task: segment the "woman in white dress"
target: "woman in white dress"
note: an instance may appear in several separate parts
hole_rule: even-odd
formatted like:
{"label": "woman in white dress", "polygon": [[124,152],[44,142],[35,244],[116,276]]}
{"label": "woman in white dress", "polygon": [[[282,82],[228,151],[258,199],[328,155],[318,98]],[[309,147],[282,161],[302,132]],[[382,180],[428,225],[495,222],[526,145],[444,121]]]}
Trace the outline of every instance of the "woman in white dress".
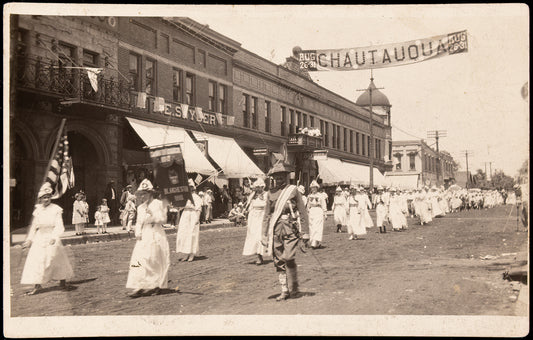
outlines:
{"label": "woman in white dress", "polygon": [[246,256],[255,255],[257,256],[256,265],[260,265],[264,263],[263,258],[265,251],[264,247],[261,243],[262,233],[262,224],[265,211],[267,193],[264,191],[265,185],[264,181],[259,177],[251,186],[254,191],[249,197],[247,204],[248,215],[247,232],[242,255]]}
{"label": "woman in white dress", "polygon": [[192,262],[199,249],[199,222],[202,206],[202,198],[196,194],[196,188],[192,179],[189,179],[188,184],[191,192],[192,200],[188,199],[180,217],[176,239],[176,252],[186,254],[186,258],[181,258],[180,261],[187,261]]}
{"label": "woman in white dress", "polygon": [[439,196],[440,196],[438,192],[437,191],[436,187],[432,187],[429,194],[431,206],[432,216],[432,218],[439,217],[444,215],[444,213],[441,209],[441,207],[438,201]]}
{"label": "woman in white dress", "polygon": [[387,218],[388,212],[388,208],[390,197],[390,193],[384,193],[384,189],[382,186],[378,186],[377,191],[378,189],[378,193],[376,196],[376,224],[379,229],[379,233],[386,233],[386,224],[383,224]]}
{"label": "woman in white dress", "polygon": [[370,228],[374,226],[373,220],[372,219],[369,213],[369,209],[373,208],[372,207],[372,204],[367,194],[363,188],[359,187],[358,189],[358,193],[356,197],[359,203],[359,207],[361,216],[361,224],[366,228]]}
{"label": "woman in white dress", "polygon": [[391,223],[392,227],[394,231],[401,231],[402,229],[404,216],[401,209],[401,199],[397,192],[396,188],[390,188],[391,194],[389,205],[389,219]]}
{"label": "woman in white dress", "polygon": [[365,225],[361,221],[362,216],[361,214],[362,210],[359,204],[360,203],[357,197],[357,187],[353,185],[350,188],[350,194],[348,198],[347,203],[349,208],[348,221],[348,232],[350,235],[349,240],[355,240],[359,237],[366,234],[366,229]]}
{"label": "woman in white dress", "polygon": [[310,246],[315,249],[320,248],[323,236],[324,222],[326,218],[327,209],[326,202],[322,193],[318,193],[319,185],[315,179],[310,185],[310,193],[307,198],[307,205],[309,222],[310,242]]}
{"label": "woman in white dress", "polygon": [[84,194],[81,191],[75,194],[75,200],[73,204],[72,217],[72,223],[75,227],[76,235],[82,235],[84,232],[84,227],[86,222],[87,224],[88,207],[87,203],[83,201]]}
{"label": "woman in white dress", "polygon": [[154,190],[152,184],[148,179],[144,179],[140,184],[137,191],[138,195],[143,202],[137,209],[137,219],[135,227],[135,235],[137,240],[132,253],[126,287],[136,291],[129,297],[136,298],[145,295],[156,295],[160,293],[160,288],[168,288],[168,272],[170,264],[170,252],[167,237],[162,225],[166,220],[166,211],[163,207],[162,201],[154,198]]}
{"label": "woman in white dress", "polygon": [[334,222],[337,228],[337,233],[342,231],[342,227],[347,225],[347,208],[348,210],[346,199],[341,188],[337,186],[332,207],[334,218]]}
{"label": "woman in white dress", "polygon": [[420,219],[420,224],[423,225],[428,223],[432,221],[431,209],[431,205],[429,200],[427,191],[424,189],[422,189],[415,199],[418,203],[418,211]]}
{"label": "woman in white dress", "polygon": [[69,288],[66,283],[66,279],[70,279],[74,276],[72,267],[61,242],[60,237],[64,231],[64,226],[62,216],[63,209],[57,205],[51,203],[51,199],[53,191],[49,183],[45,183],[41,188],[38,194],[41,204],[37,204],[33,213],[33,218],[29,233],[23,245],[23,249],[31,245],[27,256],[21,279],[21,284],[34,284],[34,289],[27,294],[33,295],[41,291],[42,285],[52,280],[59,280],[61,288],[65,289]]}

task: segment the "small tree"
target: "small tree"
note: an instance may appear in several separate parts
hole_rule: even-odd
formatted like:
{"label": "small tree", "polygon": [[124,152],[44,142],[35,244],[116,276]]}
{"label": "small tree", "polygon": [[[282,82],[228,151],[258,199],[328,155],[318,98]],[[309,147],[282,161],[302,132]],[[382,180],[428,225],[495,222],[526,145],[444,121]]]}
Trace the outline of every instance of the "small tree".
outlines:
{"label": "small tree", "polygon": [[493,187],[499,190],[503,189],[506,190],[512,190],[515,183],[515,180],[511,177],[507,175],[501,170],[495,170],[495,171],[492,177],[492,181]]}

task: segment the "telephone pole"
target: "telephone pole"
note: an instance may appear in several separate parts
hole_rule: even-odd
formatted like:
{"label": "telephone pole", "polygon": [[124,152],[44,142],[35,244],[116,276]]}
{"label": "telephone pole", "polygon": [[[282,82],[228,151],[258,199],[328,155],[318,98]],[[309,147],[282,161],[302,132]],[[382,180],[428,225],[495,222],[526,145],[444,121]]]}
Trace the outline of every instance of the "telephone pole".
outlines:
{"label": "telephone pole", "polygon": [[374,80],[373,75],[373,71],[371,68],[371,79],[370,77],[371,83],[367,89],[359,89],[356,91],[368,91],[369,95],[369,108],[370,112],[369,117],[369,122],[370,144],[369,142],[370,152],[369,157],[370,163],[369,186],[372,193],[373,191],[373,169],[375,152],[374,151],[373,125],[373,111],[372,92],[375,90],[382,89],[384,88],[378,88],[374,85],[373,80]]}
{"label": "telephone pole", "polygon": [[470,179],[468,164],[468,158],[469,154],[472,155],[472,152],[468,150],[464,150],[462,153],[465,155],[466,159],[466,177],[467,175],[466,187],[468,190]]}
{"label": "telephone pole", "polygon": [[435,138],[436,142],[437,162],[436,177],[437,177],[436,181],[439,186],[440,182],[441,181],[439,181],[441,169],[440,163],[439,142],[439,137],[446,137],[447,135],[447,131],[445,130],[433,130],[427,132],[427,137],[430,138]]}

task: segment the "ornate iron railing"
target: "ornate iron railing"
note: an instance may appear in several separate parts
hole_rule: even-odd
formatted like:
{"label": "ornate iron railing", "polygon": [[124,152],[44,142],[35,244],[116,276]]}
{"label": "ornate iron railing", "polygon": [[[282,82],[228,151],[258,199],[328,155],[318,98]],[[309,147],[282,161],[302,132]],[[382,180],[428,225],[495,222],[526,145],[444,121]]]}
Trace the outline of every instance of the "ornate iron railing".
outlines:
{"label": "ornate iron railing", "polygon": [[21,88],[35,90],[53,95],[59,96],[68,100],[78,100],[82,103],[93,103],[117,108],[128,109],[130,105],[130,87],[126,81],[118,80],[107,74],[116,72],[117,71],[104,69],[101,73],[97,75],[97,92],[92,87],[86,70],[79,68],[73,68],[65,67],[56,60],[52,60],[37,56],[32,56],[18,55],[15,59],[15,75],[16,87]]}

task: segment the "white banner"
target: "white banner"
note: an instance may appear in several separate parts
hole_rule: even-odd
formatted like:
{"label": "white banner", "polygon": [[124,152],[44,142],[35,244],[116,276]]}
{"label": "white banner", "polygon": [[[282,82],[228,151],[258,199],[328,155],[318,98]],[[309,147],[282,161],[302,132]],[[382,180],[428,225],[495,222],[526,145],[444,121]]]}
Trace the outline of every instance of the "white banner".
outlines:
{"label": "white banner", "polygon": [[345,71],[380,68],[398,66],[429,60],[454,54],[463,53],[468,52],[467,30],[458,32],[400,43],[362,47],[339,49],[315,50],[304,50],[299,53],[299,58],[300,68],[310,71]]}

